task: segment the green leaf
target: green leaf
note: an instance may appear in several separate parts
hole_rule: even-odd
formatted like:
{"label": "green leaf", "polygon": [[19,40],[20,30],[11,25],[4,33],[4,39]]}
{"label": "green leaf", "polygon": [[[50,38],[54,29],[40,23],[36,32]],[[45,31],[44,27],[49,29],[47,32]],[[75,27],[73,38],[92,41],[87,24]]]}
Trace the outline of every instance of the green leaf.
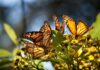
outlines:
{"label": "green leaf", "polygon": [[0,70],[9,69],[10,66],[12,62],[12,54],[8,51],[4,49],[0,49]]}
{"label": "green leaf", "polygon": [[4,49],[0,49],[0,58],[3,57],[7,57],[11,56],[11,53],[8,51]]}
{"label": "green leaf", "polygon": [[35,65],[39,68],[37,69],[41,69],[42,70],[43,68],[42,61],[37,59],[32,61],[34,62],[34,66]]}
{"label": "green leaf", "polygon": [[93,24],[93,26],[92,24],[93,28],[89,33],[92,37],[92,38],[96,38],[97,40],[97,37],[100,41],[100,13],[99,13],[96,18],[96,20]]}
{"label": "green leaf", "polygon": [[14,30],[9,24],[5,23],[4,24],[4,29],[8,35],[15,45],[19,45],[18,44],[17,36]]}
{"label": "green leaf", "polygon": [[0,70],[5,70],[3,69],[8,70],[8,68],[11,68],[12,61],[10,57],[8,58],[9,57],[1,59],[0,60]]}
{"label": "green leaf", "polygon": [[58,46],[64,39],[63,35],[59,32],[55,30],[52,30],[52,35],[54,46]]}

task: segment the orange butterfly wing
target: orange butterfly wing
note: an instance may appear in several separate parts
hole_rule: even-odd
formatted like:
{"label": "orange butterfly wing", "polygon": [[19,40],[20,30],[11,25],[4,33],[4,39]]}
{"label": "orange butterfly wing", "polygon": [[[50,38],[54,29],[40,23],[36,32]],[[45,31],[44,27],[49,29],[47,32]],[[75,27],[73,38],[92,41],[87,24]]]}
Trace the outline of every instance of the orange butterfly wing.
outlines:
{"label": "orange butterfly wing", "polygon": [[64,15],[63,17],[64,21],[65,23],[66,21],[67,26],[72,34],[75,35],[77,34],[76,24],[74,20],[72,18],[68,18],[70,17]]}
{"label": "orange butterfly wing", "polygon": [[27,32],[23,34],[23,38],[24,38],[34,41],[32,42],[37,42],[43,38],[43,33],[41,32]]}
{"label": "orange butterfly wing", "polygon": [[[43,26],[41,27],[39,32],[27,32],[27,33],[24,33],[23,37],[33,41],[34,42],[34,44],[31,43],[29,43],[30,42],[26,43],[26,50],[28,53],[31,54],[32,56],[35,56],[36,55],[36,57],[39,56],[43,55],[43,52],[45,52],[46,53],[48,49],[49,46],[49,43],[50,43],[50,38],[51,38],[51,28],[50,28],[49,22],[45,21]],[[36,53],[38,53],[38,55]],[[41,52],[42,54],[40,54]],[[39,50],[41,50],[39,51]],[[47,47],[47,48],[46,48]],[[37,49],[36,48],[37,48]],[[36,50],[35,50],[36,49]],[[37,52],[38,51],[38,52]],[[36,53],[35,52],[36,52]]]}
{"label": "orange butterfly wing", "polygon": [[28,54],[33,54],[33,48],[36,47],[34,44],[30,43],[25,43],[26,45],[26,52],[30,53]]}
{"label": "orange butterfly wing", "polygon": [[45,21],[44,24],[40,29],[40,31],[44,33],[48,33],[51,34],[51,29],[50,25],[48,21]]}
{"label": "orange butterfly wing", "polygon": [[77,35],[82,35],[84,34],[88,31],[88,27],[86,23],[80,20],[79,21],[77,27]]}
{"label": "orange butterfly wing", "polygon": [[59,22],[57,17],[55,16],[53,16],[53,18],[55,22],[55,26],[56,28],[55,29],[59,31],[60,31],[60,22]]}
{"label": "orange butterfly wing", "polygon": [[[43,40],[41,41],[43,44],[43,46],[46,50],[45,51],[45,53],[48,52],[48,51],[50,47],[51,34],[51,29],[50,25],[48,21],[45,21],[43,26],[41,27],[40,31],[43,32]],[[37,43],[40,44],[42,43]]]}
{"label": "orange butterfly wing", "polygon": [[44,55],[45,53],[44,54],[44,49],[34,44],[30,43],[26,43],[26,48],[25,48],[27,53],[31,54],[33,58],[38,58]]}
{"label": "orange butterfly wing", "polygon": [[62,25],[60,27],[60,22],[59,22],[57,17],[55,16],[53,16],[53,18],[55,22],[55,29],[61,32],[62,33],[64,33],[64,26],[65,26],[63,22],[62,21]]}
{"label": "orange butterfly wing", "polygon": [[51,28],[48,21],[45,21],[44,24],[40,30],[42,33],[43,31],[43,45],[46,46],[47,46],[47,45],[49,42],[51,35]]}
{"label": "orange butterfly wing", "polygon": [[41,27],[39,32],[27,32],[23,34],[23,38],[25,38],[33,41],[34,43],[35,44],[42,47],[43,46],[47,46],[48,42],[49,44],[49,40],[51,37],[51,28],[48,21],[45,21],[43,26]]}

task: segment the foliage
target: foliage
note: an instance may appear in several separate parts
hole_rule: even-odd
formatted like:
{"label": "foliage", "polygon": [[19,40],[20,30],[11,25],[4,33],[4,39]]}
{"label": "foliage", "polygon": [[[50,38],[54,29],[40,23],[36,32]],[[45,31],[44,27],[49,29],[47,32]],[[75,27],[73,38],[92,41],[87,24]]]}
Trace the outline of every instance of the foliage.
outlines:
{"label": "foliage", "polygon": [[96,18],[96,20],[93,24],[92,27],[93,25],[93,30],[90,31],[90,36],[91,34],[92,38],[96,38],[100,40],[100,13],[99,13]]}
{"label": "foliage", "polygon": [[8,51],[4,49],[0,49],[0,57],[7,57],[11,55],[12,54]]}
{"label": "foliage", "polygon": [[17,36],[14,30],[9,24],[5,23],[4,24],[4,28],[6,32],[12,41],[15,45],[18,45]]}
{"label": "foliage", "polygon": [[10,69],[11,67],[10,66],[12,62],[12,55],[11,57],[12,54],[8,51],[4,49],[0,49],[0,69],[3,70],[7,68]]}

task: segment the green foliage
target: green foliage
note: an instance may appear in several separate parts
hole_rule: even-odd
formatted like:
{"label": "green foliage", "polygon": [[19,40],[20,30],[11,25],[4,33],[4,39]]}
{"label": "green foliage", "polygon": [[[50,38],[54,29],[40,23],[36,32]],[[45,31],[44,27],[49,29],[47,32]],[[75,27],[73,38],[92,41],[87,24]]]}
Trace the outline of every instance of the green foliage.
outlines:
{"label": "green foliage", "polygon": [[90,36],[91,34],[92,38],[99,39],[100,41],[100,13],[99,13],[96,18],[96,20],[93,24],[93,26],[92,24],[93,28],[90,32]]}
{"label": "green foliage", "polygon": [[5,58],[1,58],[0,61],[0,70],[4,70],[6,68],[10,68],[10,67],[12,63],[12,58],[10,57],[3,57]]}
{"label": "green foliage", "polygon": [[[13,53],[10,52],[4,49],[0,49],[0,70],[4,70],[11,69],[11,66],[13,58]],[[12,27],[7,23],[6,24],[5,22],[3,26],[5,31],[12,41],[16,46],[18,45],[18,41],[16,33]]]}
{"label": "green foliage", "polygon": [[8,51],[4,49],[0,49],[0,58],[5,57],[10,57],[11,55],[12,54]]}
{"label": "green foliage", "polygon": [[54,48],[55,48],[59,50],[60,50],[61,46],[61,44],[60,46],[61,42],[65,40],[64,36],[59,32],[55,30],[52,30],[52,32],[53,44]]}
{"label": "green foliage", "polygon": [[5,31],[8,35],[12,41],[15,45],[18,45],[18,41],[17,36],[15,31],[8,23],[4,23],[4,29]]}
{"label": "green foliage", "polygon": [[12,62],[12,54],[8,51],[4,49],[0,49],[0,70],[3,70],[7,68],[9,69],[10,66]]}

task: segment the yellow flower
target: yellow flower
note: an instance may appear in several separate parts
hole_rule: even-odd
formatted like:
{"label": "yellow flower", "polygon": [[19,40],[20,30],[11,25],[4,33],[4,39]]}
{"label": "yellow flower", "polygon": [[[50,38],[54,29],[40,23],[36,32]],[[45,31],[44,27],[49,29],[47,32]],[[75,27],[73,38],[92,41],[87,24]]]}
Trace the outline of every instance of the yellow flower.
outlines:
{"label": "yellow flower", "polygon": [[88,56],[89,60],[94,60],[94,56],[92,55],[90,55]]}

